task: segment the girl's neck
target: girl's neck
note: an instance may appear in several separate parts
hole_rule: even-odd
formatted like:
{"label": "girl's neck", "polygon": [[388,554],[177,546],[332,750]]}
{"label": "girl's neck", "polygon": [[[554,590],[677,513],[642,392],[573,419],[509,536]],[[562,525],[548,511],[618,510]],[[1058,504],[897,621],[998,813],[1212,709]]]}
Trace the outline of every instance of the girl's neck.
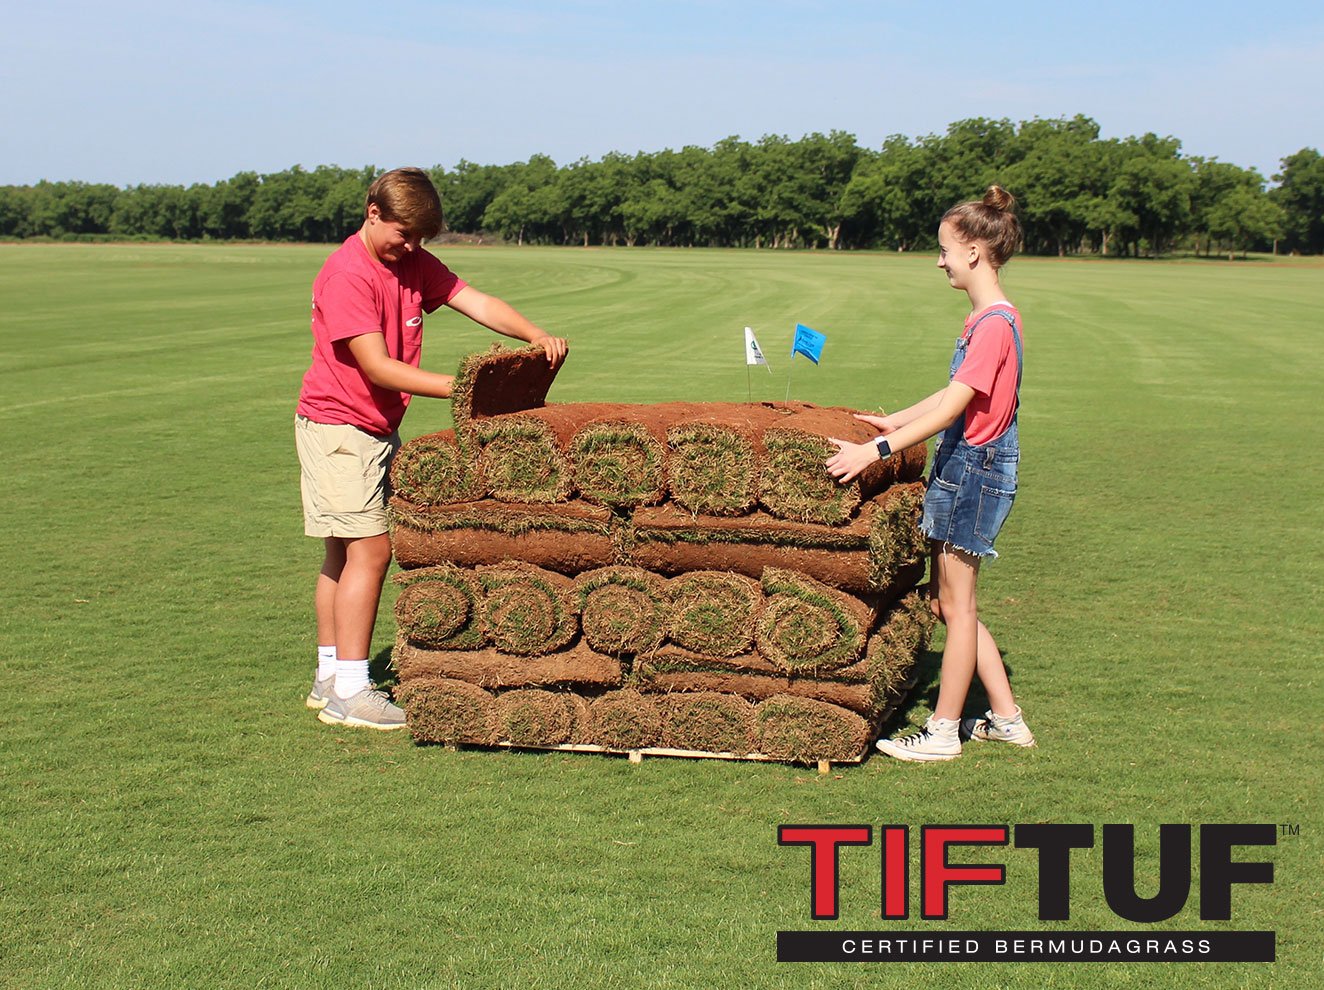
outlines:
{"label": "girl's neck", "polygon": [[1008,302],[995,275],[991,280],[984,281],[967,289],[967,293],[973,312],[979,312],[996,303]]}

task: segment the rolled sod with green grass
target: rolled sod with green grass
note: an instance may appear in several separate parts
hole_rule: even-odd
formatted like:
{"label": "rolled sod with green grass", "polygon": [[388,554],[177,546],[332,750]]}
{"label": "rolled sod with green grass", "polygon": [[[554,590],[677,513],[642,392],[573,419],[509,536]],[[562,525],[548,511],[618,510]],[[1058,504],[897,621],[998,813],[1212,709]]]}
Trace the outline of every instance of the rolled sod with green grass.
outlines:
{"label": "rolled sod with green grass", "polygon": [[479,421],[474,426],[480,472],[487,482],[487,488],[496,500],[521,503],[549,503],[565,501],[574,489],[571,472],[554,433],[548,424],[534,416],[515,414]]}
{"label": "rolled sod with green grass", "polygon": [[481,581],[473,571],[447,564],[400,573],[393,579],[403,587],[394,609],[400,633],[413,643],[426,648],[442,650],[471,650],[484,644],[484,636],[480,614],[485,592]]}
{"label": "rolled sod with green grass", "polygon": [[862,601],[797,572],[769,567],[762,575],[762,588],[766,597],[762,611],[756,623],[756,643],[760,654],[782,669],[793,673],[814,674],[845,666],[857,660],[863,649],[873,616],[873,609]]}
{"label": "rolled sod with green grass", "polygon": [[497,712],[494,699],[487,691],[467,682],[440,677],[424,677],[402,684],[395,692],[396,701],[405,709],[408,726],[416,741],[434,743],[492,745],[497,741]]}
{"label": "rolled sod with green grass", "polygon": [[758,705],[755,719],[758,751],[767,757],[794,762],[812,763],[821,760],[858,760],[867,750],[871,737],[870,725],[859,714],[830,703],[781,694]]}
{"label": "rolled sod with green grass", "polygon": [[893,586],[908,566],[924,559],[928,553],[928,542],[919,529],[926,486],[921,482],[894,485],[876,499],[876,507],[870,519],[868,529],[869,587],[879,589]]}
{"label": "rolled sod with green grass", "polygon": [[453,429],[416,438],[401,447],[392,463],[390,474],[391,487],[395,494],[412,503],[422,506],[474,501],[486,497],[488,490],[479,467],[469,451],[461,449]]}
{"label": "rolled sod with green grass", "polygon": [[575,580],[581,627],[586,642],[595,651],[615,656],[633,655],[656,649],[664,640],[670,607],[670,590],[666,580],[641,568],[622,566],[611,566],[582,573]]}
{"label": "rolled sod with green grass", "polygon": [[709,571],[694,571],[673,579],[670,584],[672,603],[667,629],[670,640],[688,651],[718,657],[729,657],[747,652],[752,645],[755,625],[764,601],[759,584],[749,577],[731,572]]}
{"label": "rolled sod with green grass", "polygon": [[391,656],[401,684],[420,678],[444,677],[469,682],[488,689],[538,687],[557,687],[575,690],[592,691],[621,687],[625,677],[620,659],[596,653],[581,643],[554,652],[531,656],[514,655],[490,648],[466,651],[450,650],[431,650],[416,646],[399,635]]}
{"label": "rolled sod with green grass", "polygon": [[752,753],[755,747],[754,725],[756,709],[752,703],[737,695],[706,691],[694,693],[678,693],[659,696],[654,700],[661,717],[661,746],[694,751],[744,755]]}
{"label": "rolled sod with green grass", "polygon": [[840,525],[850,520],[858,506],[894,484],[918,479],[923,473],[927,449],[922,444],[870,465],[853,481],[843,485],[830,476],[823,465],[839,449],[828,440],[829,436],[859,444],[876,438],[877,430],[859,421],[846,409],[809,407],[799,410],[780,426],[765,431],[763,438],[764,459],[759,481],[759,501],[772,515],[804,522]]}
{"label": "rolled sod with green grass", "polygon": [[891,611],[884,622],[870,639],[865,652],[863,672],[874,692],[874,704],[880,708],[900,698],[913,671],[919,653],[926,648],[936,620],[926,594],[916,591],[903,598]]}
{"label": "rolled sod with green grass", "polygon": [[500,564],[479,566],[477,572],[485,591],[482,607],[482,627],[487,640],[500,651],[520,655],[551,653],[569,644],[578,632],[578,612],[572,581],[563,575],[519,561],[507,561]]}
{"label": "rolled sod with green grass", "polygon": [[573,465],[575,485],[582,497],[588,501],[618,509],[658,503],[666,497],[666,450],[656,427],[638,419],[616,417],[587,425],[576,433],[570,444],[569,455]]}
{"label": "rolled sod with green grass", "polygon": [[603,694],[591,702],[589,736],[592,743],[612,749],[638,749],[657,745],[661,737],[661,714],[654,702],[635,690],[627,688]]}
{"label": "rolled sod with green grass", "polygon": [[520,746],[555,746],[573,743],[577,735],[586,735],[586,727],[581,727],[589,709],[583,699],[566,692],[553,692],[541,689],[517,689],[499,694],[496,699],[497,733],[499,740]]}
{"label": "rolled sod with green grass", "polygon": [[452,562],[469,568],[511,558],[569,575],[611,564],[620,557],[614,536],[617,525],[608,509],[578,501],[551,506],[510,504],[489,500],[445,506],[421,507],[394,498],[388,510],[395,561],[407,569]]}

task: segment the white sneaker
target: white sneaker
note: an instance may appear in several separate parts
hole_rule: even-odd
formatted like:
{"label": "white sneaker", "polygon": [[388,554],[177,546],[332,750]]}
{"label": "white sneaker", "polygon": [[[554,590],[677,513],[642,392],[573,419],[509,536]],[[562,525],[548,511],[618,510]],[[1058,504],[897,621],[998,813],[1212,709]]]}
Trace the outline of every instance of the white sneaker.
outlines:
{"label": "white sneaker", "polygon": [[402,709],[391,703],[386,693],[375,689],[370,683],[367,687],[348,698],[342,698],[332,690],[325,707],[318,712],[318,719],[327,724],[362,727],[386,731],[406,728],[406,714]]}
{"label": "white sneaker", "polygon": [[963,719],[961,723],[961,735],[966,738],[984,741],[998,741],[1011,743],[1023,747],[1032,747],[1036,745],[1034,737],[1024,720],[1022,710],[1018,707],[1014,716],[1006,717],[997,715],[990,710],[983,716]]}
{"label": "white sneaker", "polygon": [[961,743],[958,735],[959,721],[931,716],[919,732],[894,739],[878,739],[875,745],[878,750],[890,756],[907,761],[938,761],[954,759],[961,755]]}

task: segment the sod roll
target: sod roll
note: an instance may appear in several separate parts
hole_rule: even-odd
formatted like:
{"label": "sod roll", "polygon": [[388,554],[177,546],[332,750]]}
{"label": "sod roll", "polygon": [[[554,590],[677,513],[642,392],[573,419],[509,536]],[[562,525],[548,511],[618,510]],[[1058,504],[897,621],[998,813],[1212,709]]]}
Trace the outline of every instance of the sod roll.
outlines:
{"label": "sod roll", "polygon": [[500,740],[521,746],[555,746],[573,743],[586,737],[588,706],[584,699],[572,694],[538,689],[519,689],[501,693],[496,699],[497,734]]}
{"label": "sod roll", "polygon": [[610,510],[578,501],[549,506],[508,504],[491,500],[445,506],[419,507],[397,498],[390,503],[389,514],[392,544],[397,563],[409,569],[450,562],[471,567],[507,559],[518,560],[569,575],[615,562],[620,554],[613,536],[615,525]]}
{"label": "sod roll", "polygon": [[692,513],[719,515],[740,515],[753,509],[757,501],[758,458],[752,438],[736,428],[722,423],[691,422],[671,426],[666,433],[670,454],[667,463],[667,484],[672,500]]}
{"label": "sod roll", "polygon": [[525,687],[557,687],[589,691],[620,687],[623,682],[623,668],[619,659],[594,652],[581,643],[558,651],[534,656],[521,656],[492,649],[470,650],[429,650],[410,643],[399,637],[393,652],[393,663],[402,684],[420,678],[443,677],[465,681],[490,689]]}
{"label": "sod roll", "polygon": [[716,571],[694,571],[673,579],[670,584],[672,604],[667,630],[670,640],[688,651],[720,657],[728,657],[747,652],[752,644],[755,624],[760,614],[763,596],[757,582],[743,575]]}
{"label": "sod roll", "polygon": [[661,737],[661,715],[654,703],[635,690],[628,688],[607,693],[592,701],[590,708],[590,722],[589,735],[591,743],[613,749],[637,749],[657,745]]}
{"label": "sod roll", "polygon": [[472,501],[485,497],[488,490],[476,462],[457,442],[455,431],[448,430],[419,437],[403,445],[392,462],[390,480],[393,493],[419,506]]}
{"label": "sod roll", "polygon": [[408,726],[417,742],[490,745],[496,742],[497,734],[496,708],[492,696],[477,686],[466,682],[437,677],[417,679],[402,685],[396,690],[396,700],[405,709]]}
{"label": "sod roll", "polygon": [[892,486],[876,499],[877,507],[869,523],[869,585],[875,588],[885,588],[895,583],[898,575],[910,565],[923,559],[928,551],[928,542],[919,529],[925,487],[924,483],[917,482]]}
{"label": "sod roll", "polygon": [[394,608],[399,631],[411,642],[430,649],[453,650],[475,649],[483,644],[484,638],[480,614],[484,591],[482,584],[475,573],[447,564],[399,574],[393,579],[403,587]]}
{"label": "sod roll", "polygon": [[736,695],[705,691],[705,692],[663,695],[654,700],[661,717],[661,745],[672,748],[717,753],[748,754],[754,751],[755,705]]}
{"label": "sod roll", "polygon": [[624,508],[661,502],[666,496],[665,470],[667,450],[647,422],[625,418],[613,418],[587,425],[577,432],[571,442],[569,453],[573,466],[576,487],[586,500],[615,508]]}
{"label": "sod roll", "polygon": [[578,616],[571,580],[562,575],[519,561],[508,561],[498,564],[481,566],[476,569],[485,591],[482,612],[482,625],[485,636],[499,651],[523,655],[551,653],[568,644],[578,632]]}
{"label": "sod roll", "polygon": [[756,716],[757,743],[759,752],[774,759],[810,763],[820,760],[859,760],[867,749],[871,734],[869,725],[859,714],[829,703],[786,695],[769,698],[758,706]]}
{"label": "sod roll", "polygon": [[670,604],[670,591],[665,580],[640,568],[610,565],[581,574],[575,580],[575,589],[584,639],[593,650],[615,656],[632,655],[656,649],[664,640]]}
{"label": "sod roll", "polygon": [[493,497],[506,502],[531,503],[548,503],[564,501],[571,494],[573,483],[570,468],[550,427],[539,418],[523,413],[478,421],[473,427],[479,452],[479,468]]}
{"label": "sod roll", "polygon": [[766,569],[762,577],[762,588],[767,597],[756,625],[756,642],[760,653],[782,669],[797,673],[817,673],[845,666],[855,661],[863,650],[874,611],[862,601],[797,572],[778,569]]}
{"label": "sod roll", "polygon": [[541,347],[532,345],[514,350],[495,342],[488,351],[467,356],[461,362],[452,388],[451,401],[453,418],[462,441],[476,421],[489,417],[542,407],[558,369],[551,368]]}

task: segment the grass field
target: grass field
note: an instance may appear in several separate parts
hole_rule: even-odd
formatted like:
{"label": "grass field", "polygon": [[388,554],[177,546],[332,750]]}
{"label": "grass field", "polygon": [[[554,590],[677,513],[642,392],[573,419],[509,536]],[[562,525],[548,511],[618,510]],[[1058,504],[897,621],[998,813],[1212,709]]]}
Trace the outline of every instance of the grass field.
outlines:
{"label": "grass field", "polygon": [[[321,548],[302,536],[291,418],[308,351],[307,297],[326,247],[0,245],[0,415],[5,423],[0,631],[0,985],[19,987],[903,987],[1313,987],[1324,972],[1321,666],[1324,461],[1307,451],[1318,422],[1324,268],[1304,263],[1013,262],[1004,285],[1026,315],[1022,493],[981,584],[981,611],[1003,647],[1040,748],[973,746],[954,764],[914,767],[878,758],[825,775],[782,765],[443,749],[323,726],[302,706],[313,664],[311,587]],[[1201,922],[1196,897],[1162,929],[1276,929],[1277,964],[777,965],[776,930],[879,928],[878,849],[843,851],[839,921],[810,921],[807,851],[776,846],[779,823],[873,823],[1135,823],[1142,894],[1155,892],[1158,823],[1266,822],[1300,827],[1271,850],[1276,882],[1235,888],[1232,922]],[[821,367],[796,359],[792,397],[868,409],[903,406],[941,385],[964,305],[925,256],[490,248],[446,251],[454,269],[572,341],[553,400],[746,399],[740,328],[755,326],[775,374],[753,368],[754,399],[783,398],[791,327],[798,319],[828,334]],[[1031,849],[970,849],[964,861],[1008,863],[1006,886],[954,887],[950,921],[889,924],[908,929],[1126,929],[1104,904],[1098,848],[1073,853],[1070,922],[1037,921],[1037,861]],[[493,337],[446,311],[428,320],[424,366],[445,371]],[[406,437],[448,426],[447,404],[420,399],[405,420]],[[902,723],[923,721],[936,694],[935,653]],[[393,634],[389,588],[373,650],[384,660]]]}

